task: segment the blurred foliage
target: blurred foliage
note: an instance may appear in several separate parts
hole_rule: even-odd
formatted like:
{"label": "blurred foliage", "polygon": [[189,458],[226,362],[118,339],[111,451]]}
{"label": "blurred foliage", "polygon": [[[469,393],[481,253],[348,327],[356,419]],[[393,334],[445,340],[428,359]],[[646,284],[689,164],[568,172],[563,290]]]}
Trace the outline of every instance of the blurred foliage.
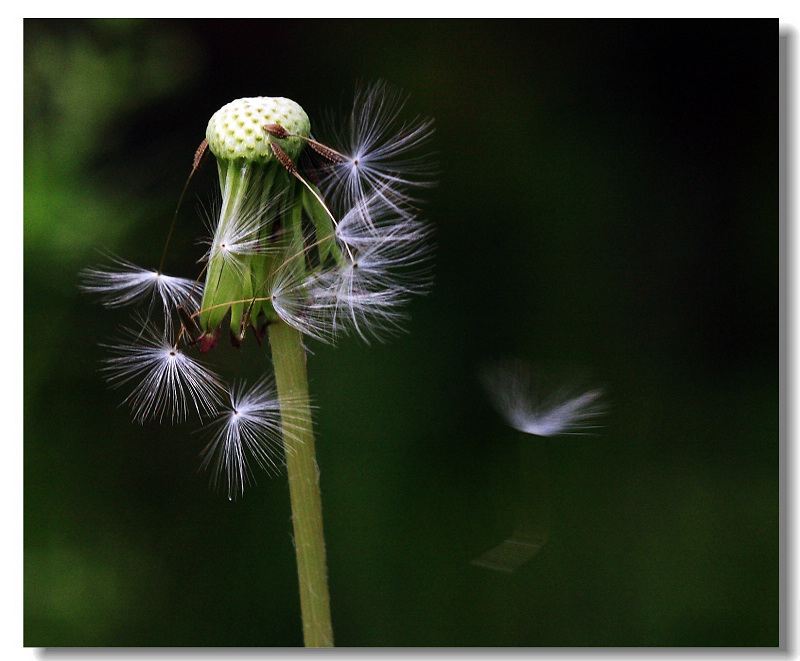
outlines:
{"label": "blurred foliage", "polygon": [[[198,67],[192,55],[192,45],[173,30],[153,30],[140,21],[103,20],[73,25],[30,21],[25,24],[25,170],[26,202],[25,235],[27,248],[46,251],[56,263],[63,260],[71,270],[92,246],[114,244],[143,210],[122,204],[110,187],[110,173],[97,172],[98,163],[110,155],[120,158],[125,131],[119,129],[139,112],[180,89],[182,84],[198,74]],[[188,56],[184,59],[170,56],[179,50]]]}
{"label": "blurred foliage", "polygon": [[[409,92],[408,113],[435,116],[441,179],[425,209],[437,232],[436,288],[412,306],[409,333],[383,345],[313,346],[309,366],[315,399],[336,643],[343,646],[431,646],[776,645],[778,641],[778,324],[777,21],[542,21],[26,20],[25,25],[25,262],[25,645],[34,646],[289,646],[302,643],[285,479],[265,477],[237,503],[209,490],[197,458],[204,439],[190,428],[134,424],[97,373],[102,347],[125,317],[104,311],[77,290],[77,272],[110,251],[149,268],[159,259],[165,235],[208,117],[223,104],[240,96],[281,95],[298,100],[313,119],[346,102],[357,82],[383,78]],[[612,407],[601,435],[536,442],[505,429],[483,399],[474,371],[481,360],[503,354],[586,369],[608,389]],[[530,561],[512,573],[490,572],[469,562],[511,535],[522,515],[546,504],[549,540]],[[168,265],[178,275],[194,275],[202,250],[196,242],[216,179],[210,166],[190,188]],[[219,350],[219,365],[253,376],[269,365],[262,350],[248,342],[241,351]]]}

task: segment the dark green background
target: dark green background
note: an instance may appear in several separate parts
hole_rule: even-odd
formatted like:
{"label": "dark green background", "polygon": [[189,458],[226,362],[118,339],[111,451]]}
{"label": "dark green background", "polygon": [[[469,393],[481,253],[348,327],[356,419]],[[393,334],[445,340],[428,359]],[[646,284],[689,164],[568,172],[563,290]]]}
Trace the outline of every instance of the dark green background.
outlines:
{"label": "dark green background", "polygon": [[[77,289],[79,269],[102,261],[97,250],[109,250],[146,267],[156,267],[172,214],[210,114],[235,97],[290,96],[316,118],[348,101],[358,81],[385,79],[410,93],[408,113],[434,116],[441,177],[424,210],[436,230],[436,288],[412,304],[408,333],[384,344],[311,345],[310,374],[315,404],[335,636],[341,646],[476,646],[777,645],[779,624],[778,137],[778,22],[737,21],[95,21],[25,21],[25,359],[25,645],[30,646],[292,646],[302,644],[286,478],[264,478],[237,503],[211,491],[197,459],[205,438],[188,426],[136,425],[97,372],[106,342],[128,317],[104,310]],[[536,441],[506,429],[484,399],[475,372],[481,361],[499,354],[585,370],[608,389],[609,412],[600,435]],[[533,559],[510,575],[478,568],[469,561],[497,544],[542,502],[549,503],[549,541]],[[194,277],[203,248],[196,243],[217,176],[211,166],[195,181],[183,210],[169,271]],[[213,358],[226,369],[256,376],[269,362],[251,341],[238,353],[223,345]]]}

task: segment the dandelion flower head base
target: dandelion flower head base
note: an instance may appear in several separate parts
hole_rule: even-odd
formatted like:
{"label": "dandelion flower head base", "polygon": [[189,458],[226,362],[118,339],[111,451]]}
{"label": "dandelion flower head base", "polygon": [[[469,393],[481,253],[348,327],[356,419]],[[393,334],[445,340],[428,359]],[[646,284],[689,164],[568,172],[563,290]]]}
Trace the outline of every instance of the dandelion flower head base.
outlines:
{"label": "dandelion flower head base", "polygon": [[[281,139],[280,147],[292,158],[296,160],[304,146],[304,139],[310,135],[310,123],[307,115],[301,106],[292,100],[281,97],[254,97],[238,99],[227,104],[214,113],[209,122],[206,137],[210,151],[219,159],[269,162],[273,157],[270,145],[273,139]],[[267,125],[278,127],[283,132],[283,136],[273,136],[263,129]]]}

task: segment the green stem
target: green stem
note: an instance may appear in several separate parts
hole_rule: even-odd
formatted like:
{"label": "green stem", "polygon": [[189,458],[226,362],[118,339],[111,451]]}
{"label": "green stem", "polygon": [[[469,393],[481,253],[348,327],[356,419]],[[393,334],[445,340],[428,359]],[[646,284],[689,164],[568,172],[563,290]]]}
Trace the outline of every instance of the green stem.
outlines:
{"label": "green stem", "polygon": [[286,449],[286,462],[290,493],[300,592],[300,597],[305,647],[333,647],[333,636],[330,612],[318,469],[315,457],[313,429],[309,402],[305,352],[300,332],[282,322],[269,325],[269,334],[278,393],[285,428],[292,428],[292,437]]}

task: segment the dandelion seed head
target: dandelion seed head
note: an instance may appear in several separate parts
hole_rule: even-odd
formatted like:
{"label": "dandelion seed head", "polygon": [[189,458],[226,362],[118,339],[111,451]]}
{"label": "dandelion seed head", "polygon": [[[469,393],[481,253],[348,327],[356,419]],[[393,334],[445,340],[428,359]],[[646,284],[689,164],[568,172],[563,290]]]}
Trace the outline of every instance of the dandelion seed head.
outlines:
{"label": "dandelion seed head", "polygon": [[[358,92],[354,109],[338,132],[344,151],[333,149],[310,137],[308,120],[301,108],[287,99],[262,97],[237,100],[219,110],[210,121],[207,138],[212,152],[217,156],[223,198],[205,258],[207,262],[205,295],[198,325],[202,328],[201,350],[209,349],[213,343],[202,338],[216,336],[226,314],[230,313],[232,335],[238,343],[249,319],[279,318],[310,337],[328,342],[351,332],[365,339],[395,332],[406,315],[399,310],[412,294],[424,293],[430,284],[429,233],[411,205],[413,188],[428,185],[429,164],[422,151],[433,131],[428,120],[401,121],[406,98],[386,84],[381,83]],[[318,188],[309,182],[290,148],[291,144],[307,144],[329,164]],[[264,209],[265,201],[273,198],[280,192],[287,198],[282,210]],[[264,257],[266,245],[274,252]]]}
{"label": "dandelion seed head", "polygon": [[[430,284],[431,231],[419,217],[416,194],[432,183],[432,165],[426,152],[434,130],[430,119],[402,120],[406,97],[384,83],[359,90],[350,116],[336,126],[330,146],[311,138],[309,118],[298,104],[281,96],[240,98],[222,107],[209,121],[206,140],[195,155],[193,175],[206,148],[216,156],[220,185],[220,201],[206,218],[207,234],[200,259],[205,286],[114,258],[110,269],[88,269],[82,273],[82,289],[97,294],[107,308],[147,302],[147,316],[119,342],[107,346],[112,355],[104,361],[103,374],[112,386],[131,389],[124,399],[137,422],[186,419],[193,410],[201,419],[214,416],[211,437],[203,453],[203,467],[213,469],[212,482],[225,488],[229,499],[240,496],[258,467],[272,473],[298,437],[294,431],[309,418],[295,418],[294,403],[283,398],[279,407],[271,380],[225,387],[217,375],[188,353],[186,347],[196,347],[201,355],[215,347],[224,322],[229,324],[232,343],[237,347],[251,326],[259,343],[265,338],[267,325],[282,321],[309,337],[328,343],[350,334],[368,341],[398,333],[407,317],[404,309],[412,295],[426,293]],[[148,319],[157,306],[163,307],[164,321]],[[325,169],[308,171],[324,160]],[[176,317],[182,326],[173,332]]]}

